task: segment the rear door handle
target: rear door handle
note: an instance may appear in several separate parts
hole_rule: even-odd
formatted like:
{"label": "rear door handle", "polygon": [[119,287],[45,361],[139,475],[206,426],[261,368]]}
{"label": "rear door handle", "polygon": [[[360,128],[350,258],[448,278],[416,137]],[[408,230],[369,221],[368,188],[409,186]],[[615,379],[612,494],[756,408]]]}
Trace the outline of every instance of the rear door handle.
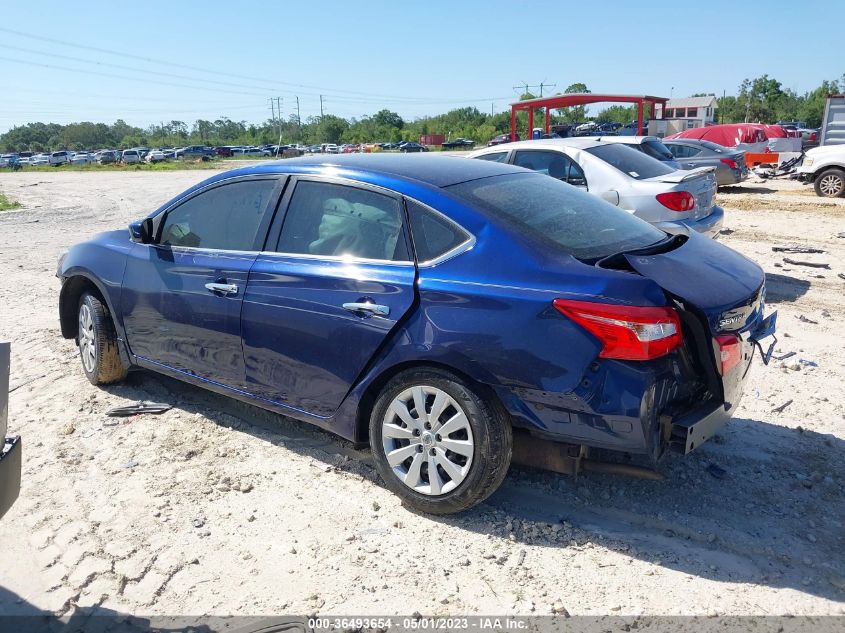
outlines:
{"label": "rear door handle", "polygon": [[205,288],[211,292],[216,293],[227,295],[233,295],[237,294],[238,290],[238,286],[236,284],[218,283],[206,283]]}
{"label": "rear door handle", "polygon": [[350,302],[348,303],[343,303],[342,307],[347,310],[354,312],[367,312],[379,316],[388,316],[390,312],[389,306],[386,306],[368,302]]}

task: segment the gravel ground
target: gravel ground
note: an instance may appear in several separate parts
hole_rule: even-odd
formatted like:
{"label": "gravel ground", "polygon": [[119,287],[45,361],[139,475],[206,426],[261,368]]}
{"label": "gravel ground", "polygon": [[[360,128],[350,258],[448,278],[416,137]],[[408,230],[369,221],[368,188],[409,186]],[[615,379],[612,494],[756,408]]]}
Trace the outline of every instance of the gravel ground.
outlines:
{"label": "gravel ground", "polygon": [[[845,310],[845,240],[845,200],[823,201],[793,182],[761,182],[719,193],[727,217],[723,241],[759,262],[767,271],[769,307],[780,311],[778,353],[793,351],[795,356],[767,367],[755,361],[737,417],[713,440],[685,458],[671,456],[660,465],[666,479],[656,482],[607,475],[565,476],[513,468],[502,489],[483,505],[459,516],[435,518],[409,512],[381,485],[366,452],[307,426],[147,372],[134,373],[125,384],[99,389],[85,381],[73,342],[63,340],[58,332],[56,260],[62,249],[99,231],[124,225],[210,173],[24,173],[0,175],[0,190],[23,203],[20,210],[0,214],[0,339],[12,340],[10,431],[25,438],[22,496],[0,524],[5,563],[0,567],[0,612],[69,611],[95,605],[125,613],[268,614],[276,613],[393,614],[529,613],[616,614],[845,614],[845,467],[842,321]],[[119,420],[105,417],[106,409],[140,399],[172,402],[167,414]],[[824,248],[824,255],[772,253],[772,247],[791,244]],[[784,257],[830,264],[831,270],[785,264]]]}

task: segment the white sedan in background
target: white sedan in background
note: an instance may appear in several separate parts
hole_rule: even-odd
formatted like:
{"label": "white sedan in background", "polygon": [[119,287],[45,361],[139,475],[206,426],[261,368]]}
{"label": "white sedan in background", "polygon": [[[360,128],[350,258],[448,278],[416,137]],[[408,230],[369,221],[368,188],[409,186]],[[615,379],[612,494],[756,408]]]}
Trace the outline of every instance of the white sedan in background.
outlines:
{"label": "white sedan in background", "polygon": [[154,149],[149,151],[146,155],[144,160],[148,163],[152,164],[159,162],[163,162],[167,160],[165,153],[161,150],[157,149]]}
{"label": "white sedan in background", "polygon": [[91,154],[84,152],[73,153],[70,160],[71,164],[76,165],[86,165],[94,162],[94,158]]}
{"label": "white sedan in background", "polygon": [[121,157],[121,161],[125,164],[136,164],[141,162],[141,157],[139,151],[134,149],[128,149],[123,151]]}
{"label": "white sedan in background", "polygon": [[543,173],[589,192],[669,232],[685,227],[712,237],[721,229],[724,217],[723,209],[714,205],[716,182],[713,167],[707,167],[686,171],[675,170],[646,154],[621,143],[605,143],[594,138],[567,138],[530,140],[490,147],[469,154],[467,158],[489,160],[512,164]]}
{"label": "white sedan in background", "polygon": [[32,166],[42,166],[50,164],[50,155],[42,153],[32,156],[29,160],[29,164]]}

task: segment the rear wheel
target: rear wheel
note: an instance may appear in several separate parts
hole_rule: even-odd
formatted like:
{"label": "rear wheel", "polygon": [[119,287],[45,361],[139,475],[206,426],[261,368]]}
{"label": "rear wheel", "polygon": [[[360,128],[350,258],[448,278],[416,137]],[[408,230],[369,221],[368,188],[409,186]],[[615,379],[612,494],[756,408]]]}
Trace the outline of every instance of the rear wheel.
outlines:
{"label": "rear wheel", "polygon": [[839,169],[829,169],[824,171],[815,178],[814,185],[815,191],[818,196],[825,197],[841,197],[845,196],[845,172]]}
{"label": "rear wheel", "polygon": [[77,340],[84,373],[90,382],[95,385],[113,383],[122,380],[128,373],[120,357],[115,329],[108,310],[95,295],[85,292],[80,298],[78,314],[78,329]]}
{"label": "rear wheel", "polygon": [[382,391],[373,410],[370,425],[370,441],[377,469],[389,489],[414,508],[431,514],[446,514],[465,510],[484,500],[497,489],[505,477],[511,461],[512,439],[510,425],[506,414],[498,403],[484,398],[463,381],[445,371],[427,368],[406,371],[396,376]]}

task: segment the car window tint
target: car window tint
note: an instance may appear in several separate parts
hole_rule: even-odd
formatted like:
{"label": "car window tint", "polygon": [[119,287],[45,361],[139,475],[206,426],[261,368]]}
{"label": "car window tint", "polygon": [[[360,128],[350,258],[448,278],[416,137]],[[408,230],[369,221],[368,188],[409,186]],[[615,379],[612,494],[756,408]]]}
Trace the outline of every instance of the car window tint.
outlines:
{"label": "car window tint", "polygon": [[640,180],[669,174],[675,171],[660,161],[630,147],[617,143],[609,143],[589,148],[585,150],[622,172],[635,179]]}
{"label": "car window tint", "polygon": [[506,162],[508,152],[507,151],[501,152],[489,153],[475,157],[482,160],[497,162]]}
{"label": "car window tint", "polygon": [[514,164],[541,173],[551,176],[575,186],[586,186],[586,180],[582,169],[564,153],[556,151],[527,150],[529,151],[517,151],[515,155]]}
{"label": "car window tint", "polygon": [[[446,188],[473,206],[488,213],[508,228],[514,237],[528,239],[531,243],[569,254],[582,260],[593,260],[621,251],[644,247],[660,241],[666,234],[644,221],[586,192],[564,184],[558,180],[534,174],[507,174],[460,183]],[[635,149],[630,151],[641,156]]]}
{"label": "car window tint", "polygon": [[673,160],[674,156],[662,142],[654,140],[646,140],[641,143],[642,150],[647,154],[659,160]]}
{"label": "car window tint", "polygon": [[469,239],[469,235],[460,227],[442,216],[415,202],[408,200],[408,210],[413,240],[418,262],[432,261],[460,245]]}
{"label": "car window tint", "polygon": [[256,242],[258,230],[276,185],[276,180],[267,179],[226,184],[195,196],[167,213],[162,229],[160,243],[164,245],[229,250],[257,250],[261,248]]}
{"label": "car window tint", "polygon": [[401,207],[396,199],[370,191],[342,185],[301,180],[297,185],[288,207],[277,248],[278,252],[286,253],[331,256],[345,256],[381,260],[409,261],[409,257],[402,231]]}

